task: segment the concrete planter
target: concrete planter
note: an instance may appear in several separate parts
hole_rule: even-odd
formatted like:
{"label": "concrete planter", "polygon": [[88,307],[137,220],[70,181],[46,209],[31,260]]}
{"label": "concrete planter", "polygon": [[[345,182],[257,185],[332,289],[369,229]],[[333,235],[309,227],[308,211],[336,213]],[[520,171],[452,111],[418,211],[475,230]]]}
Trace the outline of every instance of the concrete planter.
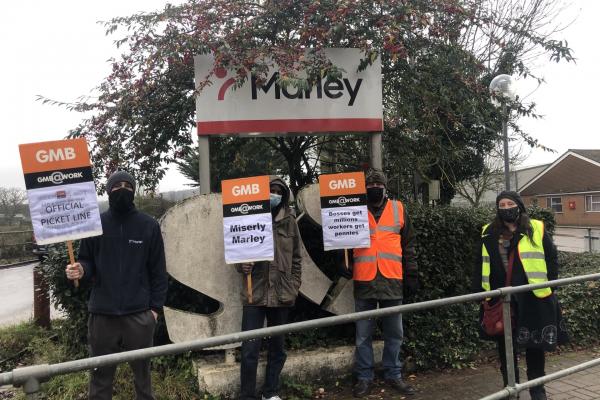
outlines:
{"label": "concrete planter", "polygon": [[[292,378],[299,382],[307,382],[315,379],[330,380],[345,376],[351,373],[354,360],[354,346],[341,346],[323,349],[290,351],[281,376]],[[209,360],[198,361],[198,377],[200,390],[215,396],[235,397],[239,394],[240,386],[240,363],[231,363],[217,362],[213,359]],[[257,374],[257,386],[259,389],[264,381],[266,363],[266,355],[261,354]],[[383,341],[373,342],[375,360],[381,360]]]}

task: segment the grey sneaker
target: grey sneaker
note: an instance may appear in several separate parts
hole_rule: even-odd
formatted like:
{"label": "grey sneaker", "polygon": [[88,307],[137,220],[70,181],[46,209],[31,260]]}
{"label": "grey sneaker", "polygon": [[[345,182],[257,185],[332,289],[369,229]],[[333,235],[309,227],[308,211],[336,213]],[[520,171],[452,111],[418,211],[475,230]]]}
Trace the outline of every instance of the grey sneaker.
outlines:
{"label": "grey sneaker", "polygon": [[283,400],[277,395],[272,396],[267,398],[265,396],[261,396],[262,398],[262,400]]}

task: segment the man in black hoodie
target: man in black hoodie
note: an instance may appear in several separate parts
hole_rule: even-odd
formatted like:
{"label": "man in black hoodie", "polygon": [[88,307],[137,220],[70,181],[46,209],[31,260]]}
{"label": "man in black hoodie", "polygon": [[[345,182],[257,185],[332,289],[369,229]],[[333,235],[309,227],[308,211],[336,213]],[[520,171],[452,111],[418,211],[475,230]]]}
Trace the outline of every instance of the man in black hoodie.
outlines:
{"label": "man in black hoodie", "polygon": [[[83,239],[79,248],[78,262],[68,265],[66,271],[67,278],[71,280],[79,279],[92,285],[88,306],[90,314],[88,321],[88,342],[91,356],[98,356],[126,350],[133,350],[152,346],[156,320],[164,305],[167,289],[166,267],[163,242],[159,224],[154,218],[136,210],[134,203],[135,179],[126,171],[118,171],[110,176],[106,185],[109,198],[109,210],[101,214],[103,232],[101,236]],[[89,388],[89,400],[111,399],[113,382],[116,366],[95,368],[91,373]],[[136,396],[138,400],[154,399],[152,392],[150,374],[150,360],[130,362],[134,377]]]}

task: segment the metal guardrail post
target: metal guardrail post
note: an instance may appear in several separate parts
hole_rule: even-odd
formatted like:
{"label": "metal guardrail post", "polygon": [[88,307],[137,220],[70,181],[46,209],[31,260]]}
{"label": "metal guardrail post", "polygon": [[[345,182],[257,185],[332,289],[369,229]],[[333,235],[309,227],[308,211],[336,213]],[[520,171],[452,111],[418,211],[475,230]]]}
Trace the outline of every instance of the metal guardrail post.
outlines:
{"label": "metal guardrail post", "polygon": [[19,368],[13,370],[13,386],[22,386],[27,400],[37,400],[41,386],[41,382],[46,380],[50,377],[49,372],[49,364],[41,364],[32,366]]}
{"label": "metal guardrail post", "polygon": [[32,377],[27,380],[23,386],[23,390],[26,395],[26,399],[29,400],[38,400],[39,398],[39,391],[41,387],[40,382],[34,377]]}
{"label": "metal guardrail post", "polygon": [[[502,297],[503,307],[503,318],[504,336],[505,352],[506,370],[508,387],[507,388],[510,392],[510,388],[515,388],[516,381],[515,374],[515,362],[513,348],[512,332],[511,309],[511,296],[509,292]],[[516,390],[513,395],[512,390],[509,399],[516,398]]]}

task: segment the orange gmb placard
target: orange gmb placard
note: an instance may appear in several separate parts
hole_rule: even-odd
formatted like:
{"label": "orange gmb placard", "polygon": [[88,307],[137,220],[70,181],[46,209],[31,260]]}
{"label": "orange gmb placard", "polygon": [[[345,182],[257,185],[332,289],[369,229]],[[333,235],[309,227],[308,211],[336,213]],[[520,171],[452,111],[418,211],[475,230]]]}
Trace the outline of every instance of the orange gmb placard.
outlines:
{"label": "orange gmb placard", "polygon": [[23,171],[26,174],[30,173],[86,167],[91,165],[86,139],[82,138],[74,139],[33,143],[25,144],[20,144],[19,147]]}
{"label": "orange gmb placard", "polygon": [[319,178],[320,196],[323,197],[328,197],[344,195],[359,194],[366,194],[365,177],[363,172],[354,172],[352,173],[345,173],[321,175]]}
{"label": "orange gmb placard", "polygon": [[261,201],[268,200],[270,196],[270,183],[269,176],[265,175],[266,176],[261,176],[244,178],[227,180],[223,180],[221,184],[222,188],[222,194],[223,204],[233,204],[257,201]]}

